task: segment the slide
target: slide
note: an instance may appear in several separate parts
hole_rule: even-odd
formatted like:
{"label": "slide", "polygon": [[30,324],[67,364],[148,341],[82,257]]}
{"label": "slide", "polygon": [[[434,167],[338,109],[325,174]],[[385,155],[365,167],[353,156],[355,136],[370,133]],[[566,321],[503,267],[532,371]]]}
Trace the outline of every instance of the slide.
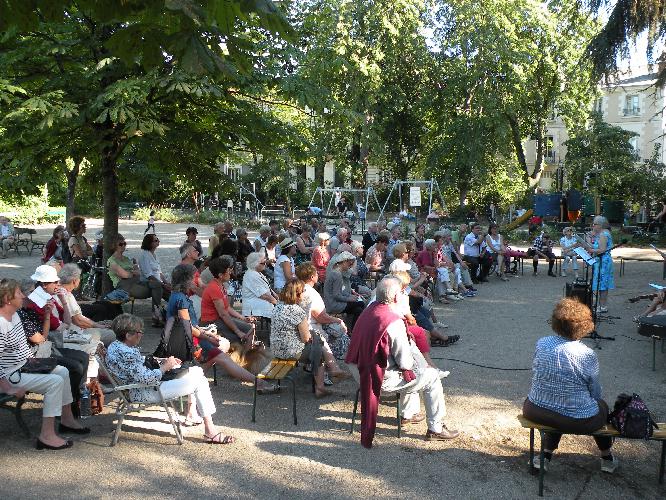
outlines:
{"label": "slide", "polygon": [[510,231],[517,228],[527,221],[533,214],[533,209],[529,209],[529,210],[522,215],[522,216],[515,219],[509,224],[501,228],[500,232]]}

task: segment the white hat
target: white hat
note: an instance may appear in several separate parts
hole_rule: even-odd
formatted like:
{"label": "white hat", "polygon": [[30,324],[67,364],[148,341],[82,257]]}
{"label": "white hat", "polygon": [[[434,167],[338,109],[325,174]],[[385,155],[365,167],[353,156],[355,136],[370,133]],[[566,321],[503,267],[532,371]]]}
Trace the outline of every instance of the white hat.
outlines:
{"label": "white hat", "polygon": [[59,280],[58,274],[54,267],[47,265],[39,265],[36,269],[35,273],[31,277],[32,280],[37,282],[46,283],[58,282]]}
{"label": "white hat", "polygon": [[356,260],[356,257],[349,252],[348,251],[344,251],[342,252],[334,255],[331,259],[329,263],[329,266],[334,266],[338,264],[339,263],[346,261]]}
{"label": "white hat", "polygon": [[391,273],[404,271],[406,272],[410,270],[412,266],[409,264],[405,262],[400,259],[394,259],[391,263],[389,267],[389,272]]}
{"label": "white hat", "polygon": [[285,237],[280,244],[281,251],[282,250],[286,250],[295,245],[297,245],[295,241],[288,237]]}

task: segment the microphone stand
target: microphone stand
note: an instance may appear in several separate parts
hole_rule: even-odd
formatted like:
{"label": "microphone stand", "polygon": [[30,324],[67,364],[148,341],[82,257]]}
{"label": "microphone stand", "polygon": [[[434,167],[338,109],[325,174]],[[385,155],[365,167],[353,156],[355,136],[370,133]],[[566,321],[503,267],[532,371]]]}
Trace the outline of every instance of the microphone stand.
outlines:
{"label": "microphone stand", "polygon": [[585,338],[589,338],[595,340],[595,348],[601,350],[599,343],[600,340],[607,340],[614,341],[616,337],[604,336],[599,335],[597,328],[601,318],[599,312],[600,303],[599,305],[600,286],[602,259],[604,255],[609,254],[615,249],[626,244],[627,240],[623,240],[622,242],[609,248],[603,252],[595,256],[597,268],[595,273],[596,275],[596,284],[594,292],[592,315],[593,315],[594,330]]}

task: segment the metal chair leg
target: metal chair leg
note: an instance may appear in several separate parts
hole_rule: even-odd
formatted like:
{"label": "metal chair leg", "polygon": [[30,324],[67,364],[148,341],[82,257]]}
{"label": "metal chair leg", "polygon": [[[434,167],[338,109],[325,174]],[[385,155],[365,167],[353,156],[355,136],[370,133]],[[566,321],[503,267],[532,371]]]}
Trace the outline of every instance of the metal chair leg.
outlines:
{"label": "metal chair leg", "polygon": [[352,417],[351,421],[350,434],[353,434],[354,430],[355,422],[355,420],[357,413],[358,402],[360,393],[360,388],[356,390],[353,409]]}
{"label": "metal chair leg", "polygon": [[297,425],[297,416],[296,395],[296,385],[295,380],[294,380],[290,377],[289,377],[284,378],[290,382],[292,387],[293,407],[293,413],[294,425]]}
{"label": "metal chair leg", "polygon": [[253,391],[253,399],[252,418],[252,422],[255,423],[256,421],[256,407],[257,397],[258,379],[259,378],[255,377]]}
{"label": "metal chair leg", "polygon": [[656,336],[652,336],[653,343],[652,346],[652,371],[656,371],[656,344],[657,338]]}
{"label": "metal chair leg", "polygon": [[27,438],[31,438],[31,433],[22,416],[21,410],[22,406],[25,402],[25,398],[21,398],[16,401],[16,407],[12,410],[16,419],[17,423]]}
{"label": "metal chair leg", "polygon": [[166,412],[169,420],[174,430],[178,444],[182,444],[183,440],[182,435],[180,429],[180,422],[176,423],[174,420],[173,415],[170,410],[169,405],[173,409],[174,413],[176,412],[171,401],[166,402],[162,399],[162,405]]}
{"label": "metal chair leg", "polygon": [[217,372],[217,368],[216,364],[213,364],[213,382],[214,386],[216,386],[218,385]]}
{"label": "metal chair leg", "polygon": [[398,438],[401,438],[401,427],[402,413],[401,396],[399,392],[397,395],[397,415],[398,433]]}
{"label": "metal chair leg", "polygon": [[112,447],[116,445],[119,439],[119,436],[121,432],[122,425],[125,415],[124,410],[120,410],[120,405],[116,412],[117,420],[118,420],[117,425],[111,440],[110,446]]}
{"label": "metal chair leg", "polygon": [[541,430],[539,430],[540,434],[540,455],[539,484],[539,490],[538,495],[543,497],[544,481],[544,472],[545,474],[544,467],[544,432]]}
{"label": "metal chair leg", "polygon": [[530,428],[530,446],[529,455],[528,470],[531,475],[534,468],[533,464],[534,454],[534,428]]}
{"label": "metal chair leg", "polygon": [[659,484],[664,484],[664,462],[666,462],[666,441],[662,441],[661,444],[661,460],[659,463]]}

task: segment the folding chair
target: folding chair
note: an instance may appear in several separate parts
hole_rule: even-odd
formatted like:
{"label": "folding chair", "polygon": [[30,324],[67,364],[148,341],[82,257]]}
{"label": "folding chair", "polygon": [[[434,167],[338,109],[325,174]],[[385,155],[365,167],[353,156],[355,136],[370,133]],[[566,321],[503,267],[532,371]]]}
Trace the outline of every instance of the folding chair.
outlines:
{"label": "folding chair", "polygon": [[[114,446],[118,441],[123,421],[127,414],[140,411],[147,407],[161,405],[164,409],[174,430],[178,444],[183,444],[183,437],[179,419],[176,411],[173,402],[181,398],[177,397],[167,400],[164,398],[160,389],[160,384],[127,384],[123,385],[119,384],[111,373],[106,364],[104,359],[100,356],[96,355],[100,368],[108,378],[112,385],[114,392],[118,393],[119,399],[118,404],[116,409],[117,425],[111,440],[110,446]],[[156,403],[132,402],[129,390],[140,388],[155,388],[159,394],[160,402]]]}

